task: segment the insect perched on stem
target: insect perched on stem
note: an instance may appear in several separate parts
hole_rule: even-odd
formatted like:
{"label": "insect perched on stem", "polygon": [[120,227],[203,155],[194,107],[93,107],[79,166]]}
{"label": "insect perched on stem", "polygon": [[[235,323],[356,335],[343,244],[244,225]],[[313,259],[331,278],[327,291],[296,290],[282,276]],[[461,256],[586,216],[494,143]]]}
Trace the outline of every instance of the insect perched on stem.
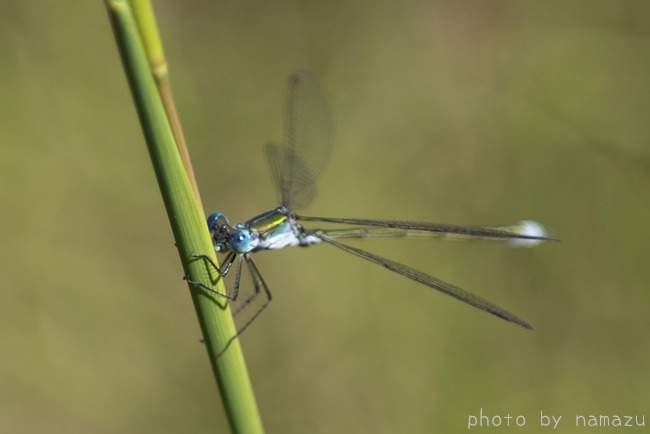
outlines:
{"label": "insect perched on stem", "polygon": [[[524,328],[533,329],[528,323],[490,302],[442,280],[408,266],[343,243],[343,239],[361,238],[418,237],[476,238],[506,240],[513,245],[533,246],[544,241],[556,241],[548,237],[543,226],[535,221],[524,221],[512,226],[498,227],[459,226],[396,220],[381,220],[350,218],[308,217],[293,212],[307,205],[314,196],[317,179],[325,166],[333,145],[331,116],[326,99],[316,79],[310,73],[302,72],[291,75],[289,82],[284,144],[269,144],[266,149],[275,182],[280,193],[281,205],[242,223],[231,225],[223,214],[215,213],[208,218],[208,224],[216,252],[224,253],[225,257],[219,267],[207,255],[195,255],[194,259],[204,259],[223,277],[229,274],[234,264],[236,273],[234,287],[228,294],[223,294],[200,282],[188,282],[239,304],[232,312],[236,317],[259,296],[263,296],[263,301],[221,351],[221,355],[237,336],[245,330],[271,301],[271,293],[253,259],[253,254],[262,250],[274,250],[292,246],[307,246],[324,243],[380,265],[387,269],[437,290]],[[239,293],[243,269],[251,278],[254,290],[250,296],[240,301]],[[302,222],[315,222],[352,225],[354,227],[342,229],[315,229],[303,227]]]}

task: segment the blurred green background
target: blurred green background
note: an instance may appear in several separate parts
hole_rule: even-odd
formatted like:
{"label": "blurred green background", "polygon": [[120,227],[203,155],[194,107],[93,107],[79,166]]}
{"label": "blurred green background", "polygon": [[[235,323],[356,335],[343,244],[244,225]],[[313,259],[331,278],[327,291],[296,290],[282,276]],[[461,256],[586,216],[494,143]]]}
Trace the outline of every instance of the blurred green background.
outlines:
{"label": "blurred green background", "polygon": [[[491,300],[532,323],[536,331],[528,332],[328,246],[258,254],[257,261],[275,296],[273,304],[241,339],[268,433],[465,432],[469,414],[526,416],[527,425],[512,432],[540,432],[540,412],[564,417],[554,432],[573,433],[575,415],[650,415],[649,283],[650,155],[647,145],[650,128],[650,6],[645,2],[387,1],[373,2],[158,1],[154,3],[171,70],[173,86],[207,212],[219,210],[238,222],[277,205],[263,149],[264,142],[281,140],[286,79],[293,70],[310,69],[319,77],[329,96],[336,123],[336,150],[321,180],[319,195],[306,214],[404,219],[463,224],[504,224],[530,217],[545,223],[562,242],[524,251],[497,244],[432,241],[370,241],[355,244],[422,269]],[[227,427],[170,231],[103,2],[0,2],[0,191],[3,207],[0,308],[0,432],[213,432]],[[593,428],[584,432],[620,432]]]}

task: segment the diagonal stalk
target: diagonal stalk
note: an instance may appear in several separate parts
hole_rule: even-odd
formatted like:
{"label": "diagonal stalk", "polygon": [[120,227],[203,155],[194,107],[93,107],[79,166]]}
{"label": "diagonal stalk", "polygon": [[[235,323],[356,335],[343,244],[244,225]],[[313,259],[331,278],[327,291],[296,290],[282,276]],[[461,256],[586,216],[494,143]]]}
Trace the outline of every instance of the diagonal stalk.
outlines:
{"label": "diagonal stalk", "polygon": [[[169,121],[175,116],[165,109],[164,101],[175,112],[166,74],[166,67],[161,91],[154,78],[156,66],[165,65],[162,47],[155,29],[155,22],[148,0],[105,0],[120,53],[164,202],[185,273],[191,280],[213,284],[216,291],[225,293],[222,281],[211,275],[204,262],[190,260],[193,254],[207,254],[214,259],[214,252],[198,196],[198,189],[193,188],[176,144],[179,139],[180,125],[177,121]],[[228,304],[212,298],[204,291],[191,286],[190,290],[210,360],[231,428],[233,433],[263,433],[263,427],[238,339],[234,341],[227,352],[217,358],[219,351],[236,332]],[[176,122],[176,134],[172,131],[171,122]],[[134,16],[132,5],[139,11]],[[159,61],[150,62],[152,58]]]}

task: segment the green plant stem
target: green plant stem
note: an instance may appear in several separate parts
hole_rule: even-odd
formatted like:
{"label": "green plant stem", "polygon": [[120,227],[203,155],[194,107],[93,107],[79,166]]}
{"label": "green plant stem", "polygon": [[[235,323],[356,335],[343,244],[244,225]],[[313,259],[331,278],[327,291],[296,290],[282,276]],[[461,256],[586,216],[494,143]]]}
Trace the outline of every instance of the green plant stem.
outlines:
{"label": "green plant stem", "polygon": [[[143,29],[139,28],[130,4],[125,0],[106,0],[114,32],[164,202],[185,273],[192,280],[207,283],[216,282],[215,291],[225,292],[221,279],[216,279],[203,261],[190,259],[192,254],[210,254],[214,259],[214,252],[201,208],[180,157],[172,130],[153,75],[142,38]],[[263,433],[263,427],[238,340],[234,341],[228,350],[217,359],[219,352],[236,332],[228,304],[209,296],[204,292],[195,288],[190,288],[197,315],[232,432],[239,433]]]}
{"label": "green plant stem", "polygon": [[151,3],[147,0],[130,0],[136,21],[155,81],[160,95],[182,159],[189,178],[196,195],[203,215],[205,214],[201,203],[197,185],[185,139],[174,101],[169,78],[169,72]]}

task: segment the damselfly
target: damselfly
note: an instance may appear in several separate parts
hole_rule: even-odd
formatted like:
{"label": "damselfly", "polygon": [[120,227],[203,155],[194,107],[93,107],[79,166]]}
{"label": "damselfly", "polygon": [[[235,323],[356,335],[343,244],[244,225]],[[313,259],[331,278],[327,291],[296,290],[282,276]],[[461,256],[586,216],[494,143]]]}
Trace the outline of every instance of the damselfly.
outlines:
{"label": "damselfly", "polygon": [[[299,72],[289,78],[284,144],[268,144],[266,149],[275,182],[280,194],[281,206],[239,224],[231,225],[223,214],[215,213],[209,216],[208,225],[216,252],[224,253],[225,257],[219,267],[207,255],[194,255],[195,259],[201,258],[209,262],[220,275],[226,277],[234,264],[236,272],[234,287],[228,294],[223,294],[200,282],[191,283],[233,301],[237,301],[243,272],[250,273],[254,292],[233,309],[233,315],[238,315],[259,295],[265,300],[237,331],[221,351],[222,354],[237,336],[242,333],[268,305],[272,295],[253,258],[254,253],[263,250],[273,250],[291,246],[305,246],[324,243],[380,265],[389,270],[435,289],[524,328],[533,329],[528,323],[490,302],[449,283],[405,265],[340,242],[341,239],[400,237],[432,237],[477,238],[509,240],[511,244],[534,245],[544,241],[550,241],[543,226],[533,221],[525,221],[513,226],[497,227],[472,227],[394,220],[381,220],[350,218],[309,217],[293,212],[309,204],[314,195],[317,179],[325,166],[333,146],[332,123],[326,98],[317,80],[309,73]],[[300,222],[314,222],[351,225],[354,227],[342,229],[313,229],[304,227]]]}

